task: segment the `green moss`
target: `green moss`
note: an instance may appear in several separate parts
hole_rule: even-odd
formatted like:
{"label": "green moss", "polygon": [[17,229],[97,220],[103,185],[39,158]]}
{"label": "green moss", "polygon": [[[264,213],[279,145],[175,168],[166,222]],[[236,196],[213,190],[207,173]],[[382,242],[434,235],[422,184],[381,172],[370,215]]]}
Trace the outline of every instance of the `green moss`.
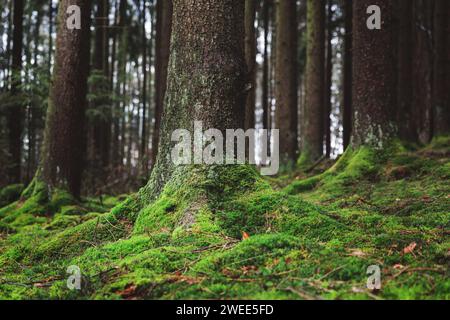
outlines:
{"label": "green moss", "polygon": [[[64,195],[57,196],[58,211],[52,215],[24,213],[19,217],[16,213],[19,202],[0,210],[0,271],[0,297],[7,299],[229,299],[371,299],[375,297],[382,299],[449,299],[448,256],[450,219],[448,175],[449,157],[438,149],[427,147],[416,152],[401,150],[382,155],[371,149],[348,150],[332,168],[306,182],[283,182],[287,189],[276,191],[251,168],[246,166],[190,167],[178,169],[156,201],[149,201],[144,190],[120,203],[108,213],[89,213],[84,203],[66,203]],[[382,290],[376,293],[366,291],[367,267],[376,264],[382,268]],[[71,265],[79,266],[83,276],[83,291],[69,291],[66,286],[66,268]],[[89,200],[92,206],[102,208],[113,203],[105,198]],[[411,254],[403,251],[412,243],[417,245]]]}
{"label": "green moss", "polygon": [[1,208],[7,205],[16,201],[20,198],[20,196],[24,189],[24,185],[22,184],[13,184],[15,185],[10,185],[0,190],[0,208]]}

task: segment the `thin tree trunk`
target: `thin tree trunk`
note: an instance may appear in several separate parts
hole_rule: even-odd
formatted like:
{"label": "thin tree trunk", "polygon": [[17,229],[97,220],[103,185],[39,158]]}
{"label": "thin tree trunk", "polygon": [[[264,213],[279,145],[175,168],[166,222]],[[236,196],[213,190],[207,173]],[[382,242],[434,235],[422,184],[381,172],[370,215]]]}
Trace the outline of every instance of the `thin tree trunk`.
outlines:
{"label": "thin tree trunk", "polygon": [[[39,110],[41,107],[35,103],[33,98],[30,105],[31,110],[30,115],[30,120],[28,126],[29,145],[28,150],[28,183],[32,173],[36,168],[36,148],[37,150],[36,141],[37,141],[36,136],[36,124],[41,114]],[[41,13],[39,9],[36,18],[36,23],[34,29],[33,41],[34,43],[34,54],[33,61],[34,59],[33,70],[33,76],[36,81],[39,76],[38,73],[38,57],[40,41],[39,40],[40,33],[39,32],[42,20]]]}
{"label": "thin tree trunk", "polygon": [[287,165],[295,163],[297,154],[297,70],[297,40],[296,1],[282,0],[277,3],[276,54],[276,78],[275,90],[277,107],[275,115],[276,128],[280,130],[280,161]]}
{"label": "thin tree trunk", "polygon": [[48,2],[49,10],[49,32],[48,36],[49,38],[48,57],[48,71],[49,77],[51,74],[52,61],[53,53],[53,5],[53,0],[49,0]]}
{"label": "thin tree trunk", "polygon": [[434,17],[434,49],[435,55],[434,59],[433,84],[433,95],[434,99],[433,104],[434,116],[433,114],[434,125],[433,127],[435,136],[446,135],[450,133],[450,89],[449,85],[450,72],[449,68],[450,62],[450,44],[448,41],[450,31],[449,27],[450,14],[449,16],[450,6],[448,0],[435,0]]}
{"label": "thin tree trunk", "polygon": [[[264,34],[263,64],[262,89],[262,129],[268,129],[272,126],[270,124],[271,102],[269,101],[270,81],[270,58],[268,53],[269,49],[270,18],[270,10],[272,6],[272,2],[268,0],[263,2],[262,14]],[[262,151],[261,158],[262,163],[265,164],[266,162],[267,153],[271,153],[270,147],[266,148],[261,148]],[[267,149],[267,152],[264,152],[264,149]]]}
{"label": "thin tree trunk", "polygon": [[413,71],[414,69],[413,99],[415,118],[415,125],[417,129],[419,141],[422,143],[428,143],[431,139],[432,131],[432,72],[433,68],[432,55],[432,25],[431,21],[432,17],[432,2],[425,0],[416,0],[413,2],[416,19],[415,37]]}
{"label": "thin tree trunk", "polygon": [[268,53],[269,45],[269,31],[270,13],[271,1],[264,1],[263,6],[263,17],[264,39],[263,62],[262,92],[262,109],[263,113],[262,120],[263,124],[262,125],[265,130],[269,128],[270,109],[269,96],[269,66],[270,62]]}
{"label": "thin tree trunk", "polygon": [[142,109],[141,140],[141,144],[140,155],[144,173],[148,172],[147,171],[147,164],[148,160],[147,153],[147,80],[148,76],[147,69],[147,40],[145,24],[146,22],[146,1],[142,0],[142,33],[143,51],[142,74],[143,72],[142,95]]}
{"label": "thin tree trunk", "polygon": [[[108,71],[109,71],[108,64],[108,20],[109,6],[107,0],[100,0],[97,5],[96,20],[95,42],[94,67],[97,72],[105,78],[101,81],[109,82]],[[104,177],[104,170],[109,164],[109,150],[110,132],[111,128],[109,118],[110,120],[110,114],[104,107],[109,102],[102,99],[96,99],[96,103],[95,108],[104,108],[98,111],[102,112],[102,116],[96,118],[93,124],[94,138],[94,155],[99,158],[94,161],[99,164],[98,169],[102,180]],[[106,91],[105,83],[98,84],[101,88],[101,91]],[[93,92],[98,91],[94,87]]]}
{"label": "thin tree trunk", "polygon": [[247,85],[249,89],[247,95],[245,114],[245,130],[255,128],[255,115],[256,93],[256,32],[255,28],[256,10],[256,0],[245,0],[245,51],[247,68],[248,78],[248,83]]}
{"label": "thin tree trunk", "polygon": [[69,5],[75,4],[81,8],[82,26],[81,30],[70,30],[63,27],[59,28],[56,43],[55,65],[47,115],[41,166],[39,178],[45,183],[50,191],[56,188],[65,188],[75,196],[80,196],[83,167],[84,129],[87,87],[87,81],[89,69],[90,35],[90,12],[91,0],[62,0],[59,5],[58,16],[59,25],[63,26],[66,20],[66,12]]}
{"label": "thin tree trunk", "polygon": [[156,9],[157,13],[156,14],[156,43],[155,66],[155,112],[154,116],[155,120],[152,142],[152,165],[156,165],[156,160],[159,149],[161,122],[161,118],[164,108],[165,95],[167,84],[167,73],[169,60],[172,23],[172,15],[173,7],[172,0],[157,0]]}
{"label": "thin tree trunk", "polygon": [[[9,146],[10,161],[9,178],[9,183],[17,183],[21,181],[21,168],[22,146],[23,119],[24,115],[22,106],[19,102],[10,107],[8,111]],[[15,96],[20,93],[22,62],[23,34],[23,24],[24,4],[24,0],[14,0],[13,23],[14,28],[13,33],[12,64],[12,78],[11,95]]]}
{"label": "thin tree trunk", "polygon": [[398,56],[398,98],[397,105],[398,109],[397,116],[397,120],[399,132],[399,137],[404,140],[413,142],[417,142],[417,136],[416,127],[414,122],[413,103],[413,69],[414,27],[413,8],[411,0],[399,0],[399,11]]}
{"label": "thin tree trunk", "polygon": [[[394,14],[395,0],[354,0],[353,5],[354,18],[353,23],[353,81],[354,85],[353,92],[354,122],[352,140],[352,146],[356,148],[363,145],[382,150],[391,140],[395,133],[395,127],[391,115],[396,102],[396,57],[395,52],[396,34],[394,22]],[[371,30],[367,28],[366,21],[368,17],[366,10],[369,5],[377,5],[381,8],[383,22],[381,30]]]}
{"label": "thin tree trunk", "polygon": [[333,26],[333,18],[332,1],[328,0],[327,9],[328,7],[327,16],[327,33],[325,71],[325,88],[324,121],[325,144],[326,150],[326,157],[330,159],[331,151],[331,113],[332,109],[331,98],[332,74],[333,70],[332,57],[332,48]]}
{"label": "thin tree trunk", "polygon": [[304,165],[315,161],[323,155],[324,127],[324,87],[325,71],[324,67],[325,55],[325,0],[307,0],[307,54],[306,77],[306,103],[305,107],[302,151],[300,164]]}
{"label": "thin tree trunk", "polygon": [[344,150],[349,146],[352,129],[352,87],[353,89],[352,80],[352,47],[353,25],[353,0],[347,0],[344,4],[345,26],[344,49],[344,71],[343,89],[344,93],[343,102],[343,138]]}

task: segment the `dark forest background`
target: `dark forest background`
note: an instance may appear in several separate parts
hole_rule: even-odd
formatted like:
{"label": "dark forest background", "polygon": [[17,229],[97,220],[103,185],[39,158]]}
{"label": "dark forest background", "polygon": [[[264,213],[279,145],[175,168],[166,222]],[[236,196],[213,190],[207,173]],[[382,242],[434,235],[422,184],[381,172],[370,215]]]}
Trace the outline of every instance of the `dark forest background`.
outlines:
{"label": "dark forest background", "polygon": [[[352,52],[351,44],[352,26],[351,1],[333,0],[321,1],[316,15],[307,21],[306,1],[287,2],[287,8],[277,13],[272,0],[248,2],[246,17],[248,33],[246,39],[248,69],[254,85],[247,102],[246,127],[281,128],[281,150],[294,162],[306,144],[313,143],[317,154],[313,158],[337,158],[349,143],[352,124],[351,80]],[[95,1],[92,12],[92,32],[89,39],[91,43],[85,129],[83,194],[130,192],[146,182],[155,159],[166,83],[172,8],[171,1],[151,0]],[[16,183],[28,183],[32,180],[40,160],[54,56],[56,38],[58,1],[46,1],[2,0],[0,6],[1,15],[0,36],[0,124],[1,163],[0,186]],[[442,44],[448,35],[448,0],[415,0],[411,1],[397,1],[396,28],[398,36],[398,104],[391,109],[397,116],[401,137],[413,143],[429,143],[433,137],[448,130],[448,116],[435,108],[442,99],[448,99],[449,85],[442,72],[446,70],[445,59],[449,56]],[[307,98],[307,82],[312,96]],[[306,62],[311,59],[309,72]],[[290,106],[277,108],[277,104]],[[308,27],[316,33],[307,32]]]}

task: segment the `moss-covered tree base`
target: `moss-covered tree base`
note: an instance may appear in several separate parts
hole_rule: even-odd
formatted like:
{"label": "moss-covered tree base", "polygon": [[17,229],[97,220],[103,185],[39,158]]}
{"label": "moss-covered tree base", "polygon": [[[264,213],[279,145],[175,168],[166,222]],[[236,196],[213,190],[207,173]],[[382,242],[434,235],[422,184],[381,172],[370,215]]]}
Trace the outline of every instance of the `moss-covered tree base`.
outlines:
{"label": "moss-covered tree base", "polygon": [[[42,228],[43,224],[35,223],[19,228],[12,235],[2,230],[0,244],[0,297],[8,299],[35,298],[88,299],[93,298],[122,299],[232,299],[318,299],[369,299],[450,298],[449,263],[450,206],[449,201],[450,155],[449,138],[444,138],[417,152],[400,151],[382,159],[367,149],[351,150],[331,169],[307,182],[290,182],[288,188],[278,191],[247,166],[193,167],[179,168],[156,201],[146,201],[146,189],[123,202],[106,214],[83,214],[84,220],[71,227],[57,225],[57,216],[48,219],[53,228]],[[371,265],[379,265],[382,270],[382,290],[373,293],[366,288],[367,268]],[[82,291],[72,291],[67,288],[67,266],[79,266],[83,276]],[[309,186],[297,187],[301,183]]]}

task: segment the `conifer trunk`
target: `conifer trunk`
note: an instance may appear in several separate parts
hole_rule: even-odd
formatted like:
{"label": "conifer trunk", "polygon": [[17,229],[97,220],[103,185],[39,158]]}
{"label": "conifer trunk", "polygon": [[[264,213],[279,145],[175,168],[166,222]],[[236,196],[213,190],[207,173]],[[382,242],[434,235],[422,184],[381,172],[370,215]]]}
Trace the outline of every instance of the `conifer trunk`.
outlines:
{"label": "conifer trunk", "polygon": [[324,129],[323,121],[324,117],[324,87],[325,71],[324,67],[325,57],[325,0],[307,0],[307,54],[306,77],[306,100],[304,118],[303,142],[302,147],[301,164],[306,164],[314,161],[318,159],[323,155]]}
{"label": "conifer trunk", "polygon": [[[354,0],[353,5],[354,18],[353,23],[354,28],[353,33],[353,94],[354,122],[352,140],[353,147],[367,146],[378,149],[384,148],[391,140],[395,132],[395,127],[392,121],[392,114],[395,109],[396,95],[396,58],[395,52],[396,34],[393,16],[394,12],[395,0]],[[366,10],[371,5],[377,5],[381,8],[382,18],[381,30],[369,30],[366,23],[368,16]]]}
{"label": "conifer trunk", "polygon": [[450,79],[450,45],[449,41],[450,27],[450,13],[449,15],[450,5],[448,0],[435,0],[434,17],[434,49],[435,55],[434,59],[433,84],[433,97],[434,95],[433,107],[434,111],[433,118],[434,125],[433,130],[435,136],[446,135],[450,133]]}
{"label": "conifer trunk", "polygon": [[245,111],[245,129],[255,128],[255,114],[256,92],[256,32],[255,28],[256,8],[256,0],[246,0],[245,5],[245,51],[247,68],[248,78],[248,84],[249,90],[247,96]]}
{"label": "conifer trunk", "polygon": [[[63,188],[69,191],[73,196],[79,196],[83,169],[84,131],[87,85],[87,81],[89,70],[90,30],[90,18],[91,0],[62,0],[59,5],[58,20],[60,27],[57,34],[55,64],[47,114],[44,142],[38,178],[45,183],[50,191],[55,188]],[[69,30],[66,26],[66,10],[72,3],[81,7],[82,26],[80,30]]]}
{"label": "conifer trunk", "polygon": [[352,128],[352,58],[352,47],[353,25],[353,0],[348,0],[344,2],[345,27],[344,50],[344,55],[343,96],[343,140],[344,150],[349,146]]}
{"label": "conifer trunk", "polygon": [[173,0],[173,18],[171,51],[168,72],[168,83],[163,114],[158,157],[149,182],[146,188],[142,191],[146,200],[155,198],[161,191],[164,186],[172,177],[175,167],[171,159],[171,151],[174,144],[171,140],[171,136],[174,130],[181,129],[186,129],[192,132],[194,127],[194,121],[202,121],[204,129],[215,128],[220,130],[242,128],[243,124],[242,113],[242,108],[245,104],[245,88],[246,72],[244,49],[244,1],[238,0]]}
{"label": "conifer trunk", "polygon": [[155,41],[156,45],[155,52],[155,107],[154,118],[155,120],[152,141],[152,165],[155,165],[159,149],[160,134],[161,126],[161,119],[164,107],[165,96],[167,87],[167,78],[170,49],[172,26],[173,4],[173,0],[157,0],[156,7],[156,37]]}
{"label": "conifer trunk", "polygon": [[[8,114],[9,144],[10,167],[9,172],[9,181],[11,184],[20,182],[21,178],[22,137],[24,111],[20,102],[16,102],[14,105],[9,107]],[[21,82],[22,58],[23,40],[24,0],[14,0],[13,13],[13,30],[12,53],[12,67],[11,65],[12,74],[11,95],[15,96],[19,95]]]}
{"label": "conifer trunk", "polygon": [[275,122],[275,128],[280,130],[280,161],[285,164],[294,163],[296,159],[297,151],[297,58],[297,16],[296,1],[284,0],[277,1],[276,12],[276,59],[275,82],[276,107]]}

